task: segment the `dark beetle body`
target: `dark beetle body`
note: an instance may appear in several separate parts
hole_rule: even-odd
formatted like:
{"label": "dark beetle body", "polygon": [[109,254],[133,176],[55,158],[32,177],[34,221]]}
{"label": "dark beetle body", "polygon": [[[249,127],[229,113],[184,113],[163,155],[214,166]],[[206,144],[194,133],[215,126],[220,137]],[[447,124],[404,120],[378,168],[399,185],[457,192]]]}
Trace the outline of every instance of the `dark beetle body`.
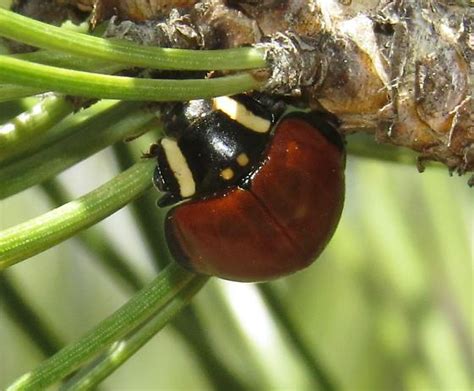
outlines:
{"label": "dark beetle body", "polygon": [[[237,281],[260,281],[276,278],[300,270],[314,261],[324,248],[334,232],[341,214],[344,200],[344,179],[345,157],[343,142],[328,117],[323,114],[295,112],[284,115],[279,121],[254,101],[253,114],[264,117],[271,124],[268,132],[255,132],[227,117],[226,111],[212,110],[189,121],[175,120],[173,124],[181,123],[178,127],[170,126],[170,133],[184,156],[195,183],[195,193],[189,196],[191,200],[177,205],[168,212],[165,228],[166,239],[172,254],[180,264],[197,272]],[[183,199],[175,175],[181,169],[171,170],[166,160],[171,153],[163,149],[157,151],[158,162],[154,181],[158,188],[169,192],[164,197],[164,204]],[[235,162],[243,153],[249,159],[245,165]],[[221,173],[230,167],[234,174],[231,179]],[[199,172],[204,167],[206,172]]]}
{"label": "dark beetle body", "polygon": [[[176,139],[179,149],[186,159],[187,164],[191,171],[196,188],[193,198],[204,198],[229,187],[241,184],[243,179],[255,170],[271,137],[270,131],[274,121],[274,115],[254,100],[244,95],[237,96],[239,103],[253,114],[268,121],[268,131],[263,133],[254,132],[230,118],[222,111],[213,109],[213,101],[205,100],[196,100],[183,104],[176,104],[165,114],[164,123],[166,124],[168,137]],[[179,186],[174,175],[171,171],[164,151],[157,151],[158,164],[155,171],[154,180],[155,184],[160,190],[168,192],[159,202],[160,207],[172,204],[185,198],[179,194]],[[227,168],[231,168],[234,174],[231,179],[225,179],[219,174]],[[238,164],[237,158],[243,154],[247,157],[248,163],[242,166]]]}

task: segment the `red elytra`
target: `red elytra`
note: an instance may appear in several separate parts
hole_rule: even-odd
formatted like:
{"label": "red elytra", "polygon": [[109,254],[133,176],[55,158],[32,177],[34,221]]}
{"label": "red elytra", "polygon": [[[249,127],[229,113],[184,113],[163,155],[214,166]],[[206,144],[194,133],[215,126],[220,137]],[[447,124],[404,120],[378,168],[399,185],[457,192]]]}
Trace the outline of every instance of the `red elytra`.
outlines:
{"label": "red elytra", "polygon": [[212,198],[187,202],[173,208],[168,214],[165,227],[167,242],[174,257],[181,265],[200,273],[238,281],[260,281],[272,279],[295,272],[311,264],[322,251],[334,233],[342,211],[344,199],[344,181],[345,153],[309,122],[299,117],[282,118],[278,125],[262,166],[253,177],[249,189],[234,188]]}

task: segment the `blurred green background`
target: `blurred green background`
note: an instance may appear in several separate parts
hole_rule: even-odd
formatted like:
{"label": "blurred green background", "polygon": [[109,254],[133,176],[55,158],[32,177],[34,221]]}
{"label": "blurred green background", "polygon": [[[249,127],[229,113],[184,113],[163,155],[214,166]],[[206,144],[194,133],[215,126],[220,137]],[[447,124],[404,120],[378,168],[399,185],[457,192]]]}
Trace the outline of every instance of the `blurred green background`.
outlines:
{"label": "blurred green background", "polygon": [[[466,184],[467,178],[450,177],[445,169],[431,168],[421,175],[413,167],[372,160],[348,158],[346,204],[341,223],[333,240],[318,261],[306,270],[272,284],[306,346],[333,378],[341,390],[472,390],[473,347],[472,258],[473,240],[472,192]],[[285,329],[280,329],[263,302],[255,285],[224,282],[214,279],[195,297],[194,304],[220,360],[251,389],[268,390],[315,390],[317,386],[291,342]],[[73,239],[12,268],[11,274],[23,293],[65,341],[75,340],[126,301],[130,295],[97,264],[96,258]],[[166,328],[128,362],[103,383],[103,389],[156,390],[211,389],[210,383],[200,368],[199,359],[174,331]],[[0,389],[38,364],[44,358],[0,306]],[[153,277],[149,254],[126,208],[99,224],[112,237],[120,251],[137,261],[136,266],[148,281]],[[60,178],[76,196],[92,189],[113,176],[117,171],[109,151],[104,151],[62,174]],[[8,227],[45,212],[51,207],[40,190],[31,189],[0,203],[0,228]]]}

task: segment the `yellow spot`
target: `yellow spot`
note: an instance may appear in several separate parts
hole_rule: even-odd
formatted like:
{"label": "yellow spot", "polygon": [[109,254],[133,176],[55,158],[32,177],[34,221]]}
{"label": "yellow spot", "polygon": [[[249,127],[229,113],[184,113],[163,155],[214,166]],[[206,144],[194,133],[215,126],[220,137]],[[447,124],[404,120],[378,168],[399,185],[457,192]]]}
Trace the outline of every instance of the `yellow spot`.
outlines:
{"label": "yellow spot", "polygon": [[232,169],[230,168],[226,168],[221,171],[220,175],[223,179],[227,181],[232,179],[234,177],[234,173]]}
{"label": "yellow spot", "polygon": [[249,162],[249,160],[248,156],[244,153],[242,153],[238,155],[237,159],[236,159],[238,164],[243,167],[244,166],[246,166]]}

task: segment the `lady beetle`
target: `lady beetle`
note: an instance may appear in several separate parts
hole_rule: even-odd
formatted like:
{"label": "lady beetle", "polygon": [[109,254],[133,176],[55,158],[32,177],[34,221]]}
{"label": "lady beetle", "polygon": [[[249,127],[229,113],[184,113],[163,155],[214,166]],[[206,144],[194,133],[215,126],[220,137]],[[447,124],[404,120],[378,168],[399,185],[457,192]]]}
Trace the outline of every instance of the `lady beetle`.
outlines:
{"label": "lady beetle", "polygon": [[176,204],[166,215],[165,234],[170,251],[179,264],[196,272],[237,281],[259,281],[272,279],[292,273],[311,264],[322,251],[334,233],[342,212],[345,187],[344,183],[345,151],[343,142],[336,130],[335,122],[329,115],[315,112],[292,111],[282,115],[277,105],[272,107],[247,95],[239,95],[231,97],[220,97],[209,100],[196,100],[183,104],[176,104],[164,112],[167,136],[159,140],[150,153],[158,158],[153,180],[156,187],[165,193],[158,203],[159,207]]}

